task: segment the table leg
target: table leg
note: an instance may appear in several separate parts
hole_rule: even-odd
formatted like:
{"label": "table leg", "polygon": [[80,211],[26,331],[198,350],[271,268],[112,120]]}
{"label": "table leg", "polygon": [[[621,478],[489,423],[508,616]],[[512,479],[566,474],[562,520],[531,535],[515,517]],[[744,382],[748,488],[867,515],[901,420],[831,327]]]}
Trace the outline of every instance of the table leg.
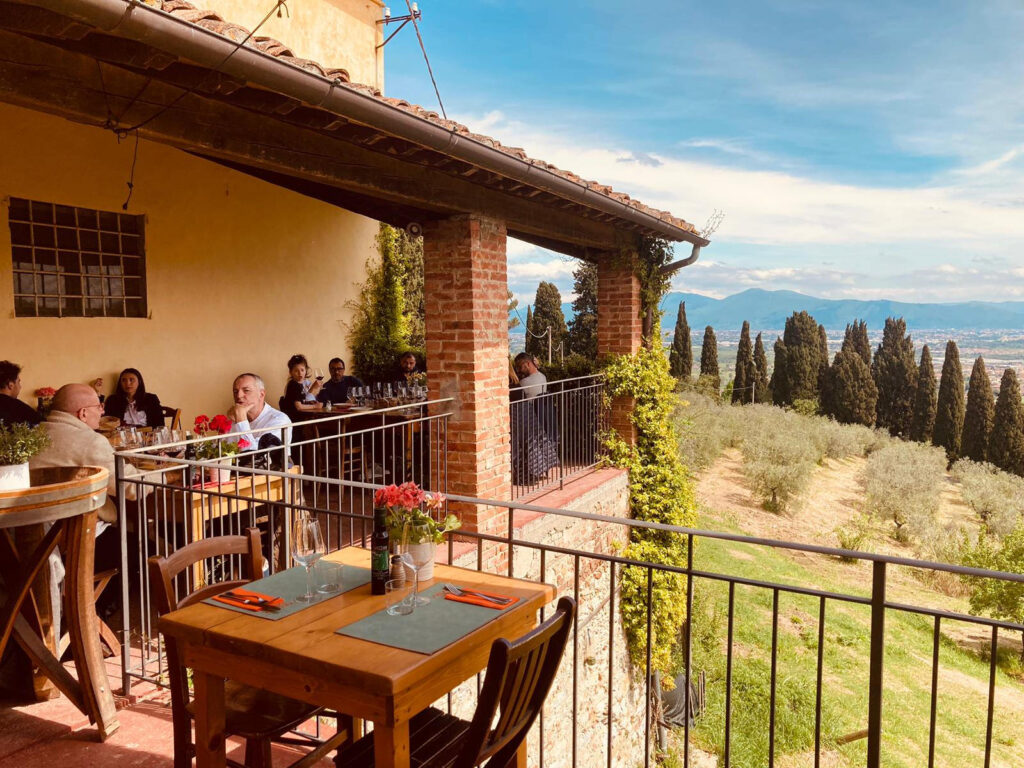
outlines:
{"label": "table leg", "polygon": [[525,737],[522,743],[516,752],[515,759],[515,768],[527,768],[527,741]]}
{"label": "table leg", "polygon": [[409,768],[410,762],[409,724],[407,719],[392,726],[387,726],[375,723],[373,732],[375,763],[376,768]]}
{"label": "table leg", "polygon": [[195,743],[197,768],[221,768],[226,767],[224,678],[196,670],[193,677],[195,696]]}
{"label": "table leg", "polygon": [[83,697],[89,715],[98,728],[100,739],[104,740],[118,729],[119,724],[100,645],[93,586],[94,564],[94,543],[97,518],[95,511],[68,520],[66,524],[67,547],[66,558],[66,590],[68,609],[68,630]]}

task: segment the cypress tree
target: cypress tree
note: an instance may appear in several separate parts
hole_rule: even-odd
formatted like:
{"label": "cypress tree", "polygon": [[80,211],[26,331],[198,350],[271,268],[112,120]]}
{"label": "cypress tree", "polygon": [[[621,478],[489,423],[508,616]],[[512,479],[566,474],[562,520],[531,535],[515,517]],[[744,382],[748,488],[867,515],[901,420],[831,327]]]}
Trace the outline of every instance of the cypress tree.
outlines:
{"label": "cypress tree", "polygon": [[917,370],[912,339],[906,332],[906,324],[903,318],[891,318],[886,319],[883,339],[872,362],[872,372],[878,391],[877,416],[876,420],[877,426],[887,429],[893,436],[907,436],[910,430],[916,389]]}
{"label": "cypress tree", "polygon": [[597,358],[597,266],[591,262],[581,261],[574,272],[574,290],[576,297],[572,303],[573,317],[569,324],[567,340],[568,352],[578,354],[592,361]]}
{"label": "cypress tree", "polygon": [[868,338],[866,321],[860,320],[854,320],[853,324],[847,324],[842,349],[850,349],[858,353],[867,366],[871,367],[871,354],[870,343]]}
{"label": "cypress tree", "polygon": [[677,317],[673,339],[669,356],[670,374],[687,382],[691,379],[693,356],[692,352],[691,333],[685,310],[685,302],[681,302],[678,308]]}
{"label": "cypress tree", "polygon": [[992,389],[983,358],[979,356],[975,361],[969,381],[961,444],[961,454],[965,457],[978,462],[988,461],[988,446],[993,426],[995,403]]}
{"label": "cypress tree", "polygon": [[749,322],[743,321],[738,347],[732,395],[732,402],[744,404],[751,403],[753,396],[753,389],[756,385],[756,374],[750,336],[750,329]]}
{"label": "cypress tree", "polygon": [[937,410],[932,441],[934,445],[945,448],[948,460],[952,464],[961,454],[961,439],[965,417],[964,386],[958,347],[954,340],[949,340],[946,346],[945,357],[939,386]]}
{"label": "cypress tree", "polygon": [[918,373],[913,412],[909,434],[909,439],[920,442],[931,442],[936,420],[936,386],[933,362],[927,343],[922,349],[921,359]]}
{"label": "cypress tree", "polygon": [[1021,394],[1018,380],[1014,370],[1008,367],[1003,374],[994,413],[994,423],[988,447],[988,460],[1003,470],[1024,476],[1024,406],[1021,401]]}
{"label": "cypress tree", "polygon": [[537,344],[539,340],[534,337],[534,325],[531,306],[528,305],[525,324],[525,352],[532,355],[536,355]]}
{"label": "cypress tree", "polygon": [[783,404],[790,405],[797,400],[817,400],[819,393],[818,383],[821,365],[821,340],[818,323],[806,311],[800,311],[787,318],[783,338],[786,362],[784,367],[785,379],[779,381],[783,385],[784,397]]}
{"label": "cypress tree", "polygon": [[754,348],[755,385],[754,394],[754,402],[759,403],[766,403],[771,401],[771,393],[769,385],[769,380],[766,354],[762,338],[762,334],[759,332],[756,338]]}
{"label": "cypress tree", "polygon": [[718,360],[717,340],[713,329],[709,324],[705,330],[702,345],[700,375],[702,378],[706,377],[713,382],[716,391],[720,389],[721,384]]}
{"label": "cypress tree", "polygon": [[783,406],[791,402],[787,386],[788,382],[787,367],[787,352],[785,344],[781,337],[777,337],[773,350],[774,354],[774,362],[773,373],[769,385],[772,392],[772,400],[775,405]]}
{"label": "cypress tree", "polygon": [[830,359],[827,334],[824,325],[819,324],[818,328],[819,334],[819,369],[818,382],[819,394],[825,385]]}
{"label": "cypress tree", "polygon": [[[551,330],[551,341],[550,350],[556,354],[559,346],[566,337],[567,329],[563,311],[561,307],[562,301],[560,293],[555,285],[543,280],[539,285],[536,294],[533,313],[534,331],[537,335],[544,335],[549,326]],[[536,350],[532,353],[542,360],[547,359],[549,349],[547,336],[535,339]]]}
{"label": "cypress tree", "polygon": [[841,423],[871,426],[875,423],[878,392],[870,371],[858,352],[852,346],[841,349],[836,355],[828,373],[828,385],[830,409],[829,414]]}

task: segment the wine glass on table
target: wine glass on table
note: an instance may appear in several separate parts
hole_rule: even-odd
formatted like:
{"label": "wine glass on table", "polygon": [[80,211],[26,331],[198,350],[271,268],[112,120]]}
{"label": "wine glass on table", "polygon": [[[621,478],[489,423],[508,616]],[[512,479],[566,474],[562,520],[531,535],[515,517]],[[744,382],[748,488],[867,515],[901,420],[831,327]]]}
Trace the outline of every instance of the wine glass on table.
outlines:
{"label": "wine glass on table", "polygon": [[324,378],[324,372],[322,368],[318,367],[314,369],[316,382],[322,382]]}
{"label": "wine glass on table", "polygon": [[433,559],[435,549],[430,531],[430,527],[426,524],[406,524],[403,529],[402,542],[400,546],[400,554],[402,562],[414,572],[413,598],[414,605],[420,606],[429,604],[430,600],[418,594],[419,571]]}
{"label": "wine glass on table", "polygon": [[297,601],[310,603],[316,600],[317,596],[313,591],[311,571],[316,562],[325,554],[325,547],[319,523],[316,519],[307,515],[299,514],[293,519],[291,547],[294,560],[305,568],[307,585],[306,594],[297,597]]}

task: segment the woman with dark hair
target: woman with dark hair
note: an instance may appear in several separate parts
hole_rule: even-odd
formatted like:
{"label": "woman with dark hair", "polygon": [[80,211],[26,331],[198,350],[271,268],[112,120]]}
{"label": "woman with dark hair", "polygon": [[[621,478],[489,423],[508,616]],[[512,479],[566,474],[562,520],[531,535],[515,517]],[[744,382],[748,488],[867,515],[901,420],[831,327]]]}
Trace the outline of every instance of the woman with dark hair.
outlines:
{"label": "woman with dark hair", "polygon": [[303,354],[295,354],[288,361],[289,377],[281,404],[281,410],[293,420],[297,420],[299,411],[315,411],[321,408],[316,397],[322,386],[322,372],[319,379],[312,381],[306,377],[309,371],[308,361]]}
{"label": "woman with dark hair", "polygon": [[142,427],[163,427],[165,422],[159,398],[155,394],[147,392],[141,372],[134,368],[126,368],[120,374],[116,390],[104,402],[105,415],[119,418],[123,425]]}

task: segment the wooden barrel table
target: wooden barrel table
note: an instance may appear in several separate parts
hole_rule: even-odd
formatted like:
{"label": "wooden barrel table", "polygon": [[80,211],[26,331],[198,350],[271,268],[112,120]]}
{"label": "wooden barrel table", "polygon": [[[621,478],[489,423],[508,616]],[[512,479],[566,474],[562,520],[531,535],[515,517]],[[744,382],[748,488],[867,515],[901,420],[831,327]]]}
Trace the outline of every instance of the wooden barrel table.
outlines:
{"label": "wooden barrel table", "polygon": [[[0,610],[0,655],[12,637],[40,669],[97,727],[100,739],[104,740],[119,728],[115,707],[103,661],[93,595],[94,544],[98,510],[106,502],[108,470],[98,467],[56,467],[30,470],[30,488],[0,492],[0,573],[5,583],[7,596]],[[30,596],[32,585],[63,535],[65,551],[65,587],[68,627],[78,680],[68,673],[43,640]],[[48,527],[31,551],[19,551],[13,535],[14,529],[29,526],[41,529]]]}

